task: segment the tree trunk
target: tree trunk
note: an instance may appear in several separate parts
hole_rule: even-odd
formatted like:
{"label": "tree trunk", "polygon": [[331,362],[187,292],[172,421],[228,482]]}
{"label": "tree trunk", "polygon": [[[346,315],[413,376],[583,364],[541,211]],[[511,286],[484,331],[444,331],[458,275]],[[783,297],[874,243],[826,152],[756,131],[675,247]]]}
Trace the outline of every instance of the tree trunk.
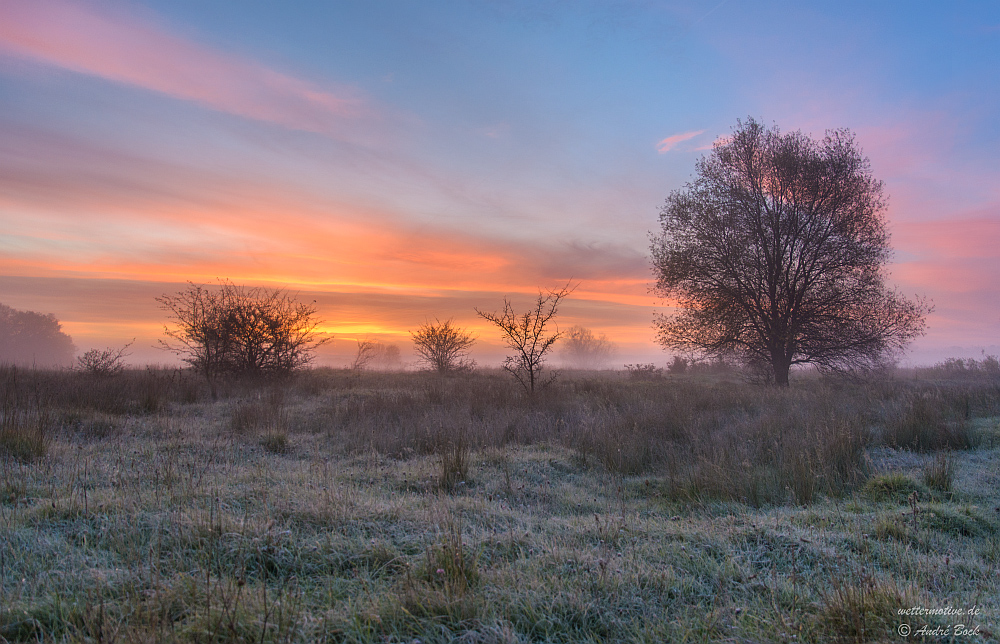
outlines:
{"label": "tree trunk", "polygon": [[772,363],[774,378],[774,385],[781,387],[789,387],[789,381],[790,361],[783,356],[779,355],[777,356],[772,356]]}

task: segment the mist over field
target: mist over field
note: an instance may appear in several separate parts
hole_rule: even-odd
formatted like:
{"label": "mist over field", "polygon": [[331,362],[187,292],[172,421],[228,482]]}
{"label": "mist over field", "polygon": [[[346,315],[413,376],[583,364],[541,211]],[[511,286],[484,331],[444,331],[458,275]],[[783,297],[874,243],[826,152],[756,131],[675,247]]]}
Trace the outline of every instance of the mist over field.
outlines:
{"label": "mist over field", "polygon": [[458,1],[0,0],[0,642],[380,643],[679,642],[988,642],[1000,640],[1000,183],[1000,3],[937,3],[541,0]]}

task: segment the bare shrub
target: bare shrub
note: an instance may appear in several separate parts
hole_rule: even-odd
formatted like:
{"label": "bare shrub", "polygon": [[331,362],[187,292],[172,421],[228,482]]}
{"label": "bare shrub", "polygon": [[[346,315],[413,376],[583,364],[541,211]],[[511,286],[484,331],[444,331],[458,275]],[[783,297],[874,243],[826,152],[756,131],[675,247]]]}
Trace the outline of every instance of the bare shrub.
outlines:
{"label": "bare shrub", "polygon": [[557,330],[553,332],[548,328],[555,318],[560,302],[571,294],[575,287],[568,284],[560,289],[540,292],[532,309],[522,314],[516,314],[510,301],[505,297],[503,311],[499,313],[489,313],[476,309],[477,314],[500,329],[502,339],[507,346],[514,351],[514,355],[508,356],[503,364],[503,368],[513,376],[528,394],[534,395],[536,387],[544,387],[554,381],[556,374],[543,380],[541,374],[547,355],[563,333]]}
{"label": "bare shrub", "polygon": [[434,323],[426,322],[411,334],[417,355],[426,367],[439,373],[444,373],[471,369],[475,363],[468,358],[469,352],[475,341],[475,337],[463,329],[453,325],[451,319],[441,322],[436,319]]}
{"label": "bare shrub", "polygon": [[211,382],[219,373],[264,374],[285,373],[308,365],[314,358],[314,349],[333,338],[320,336],[316,305],[297,302],[293,296],[281,289],[239,286],[224,279],[215,289],[189,283],[188,288],[173,295],[165,295],[156,299],[173,321],[174,326],[163,328],[170,341],[161,341],[162,347],[177,354],[192,367],[203,374]]}
{"label": "bare shrub", "polygon": [[400,351],[398,346],[386,344],[376,339],[367,338],[361,339],[356,339],[357,345],[354,358],[348,368],[354,371],[373,369],[382,371],[398,369],[401,365]]}
{"label": "bare shrub", "polygon": [[94,376],[110,376],[122,373],[126,369],[125,359],[129,354],[127,350],[134,343],[134,339],[119,349],[109,347],[104,349],[90,349],[77,359],[77,370],[83,373]]}
{"label": "bare shrub", "polygon": [[397,370],[401,368],[402,364],[401,353],[399,347],[393,344],[388,344],[380,343],[376,356],[371,364],[374,369],[386,371]]}

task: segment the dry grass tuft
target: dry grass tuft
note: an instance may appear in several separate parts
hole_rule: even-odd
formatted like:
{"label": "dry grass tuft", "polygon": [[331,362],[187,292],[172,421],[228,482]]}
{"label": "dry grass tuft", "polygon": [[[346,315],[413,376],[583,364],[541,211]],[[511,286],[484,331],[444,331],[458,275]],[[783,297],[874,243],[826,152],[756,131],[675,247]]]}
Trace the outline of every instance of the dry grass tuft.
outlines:
{"label": "dry grass tuft", "polygon": [[900,472],[891,472],[872,478],[865,486],[864,491],[868,497],[877,502],[890,502],[903,503],[914,494],[918,496],[926,493],[926,489],[908,476]]}
{"label": "dry grass tuft", "polygon": [[951,492],[955,475],[955,466],[953,458],[948,452],[940,452],[926,464],[923,471],[923,482],[930,489],[942,492]]}
{"label": "dry grass tuft", "polygon": [[908,448],[918,451],[932,451],[945,449],[964,450],[975,446],[976,436],[966,417],[968,401],[963,402],[961,413],[955,413],[952,403],[942,392],[932,390],[912,393],[903,397],[895,414],[888,419],[886,425],[886,440],[891,446]]}
{"label": "dry grass tuft", "polygon": [[14,367],[0,367],[0,459],[11,459],[19,462],[26,463],[43,458],[48,451],[51,440],[52,426],[51,414],[44,404],[39,391],[29,392],[18,385],[19,370]]}
{"label": "dry grass tuft", "polygon": [[465,438],[464,432],[459,431],[453,438],[441,438],[438,452],[440,468],[438,482],[440,489],[450,492],[455,490],[459,485],[464,485],[468,477],[470,453],[469,446]]}
{"label": "dry grass tuft", "polygon": [[897,623],[897,610],[915,604],[893,581],[866,575],[852,583],[844,583],[835,576],[831,578],[832,589],[824,595],[821,610],[821,622],[831,631],[831,635],[843,640],[857,642],[884,641],[894,636]]}

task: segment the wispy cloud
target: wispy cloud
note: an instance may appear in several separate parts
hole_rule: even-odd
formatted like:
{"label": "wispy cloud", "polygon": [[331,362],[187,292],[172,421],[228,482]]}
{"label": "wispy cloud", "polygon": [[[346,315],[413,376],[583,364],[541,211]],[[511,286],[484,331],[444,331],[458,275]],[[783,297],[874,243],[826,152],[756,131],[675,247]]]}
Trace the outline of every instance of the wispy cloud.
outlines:
{"label": "wispy cloud", "polygon": [[536,285],[552,285],[572,277],[586,282],[588,290],[618,301],[647,301],[648,268],[644,254],[626,244],[600,243],[589,240],[568,243],[552,237],[529,241],[481,229],[457,227],[448,222],[414,221],[394,206],[311,190],[263,171],[247,176],[155,159],[66,136],[0,127],[0,275],[88,276],[105,279],[210,281],[219,275],[246,281],[272,281],[321,288],[389,289],[408,292],[481,290],[534,292]]}
{"label": "wispy cloud", "polygon": [[669,136],[659,142],[656,147],[657,151],[661,154],[665,153],[673,149],[678,144],[696,137],[705,132],[705,130],[698,130]]}
{"label": "wispy cloud", "polygon": [[165,94],[175,98],[192,101],[217,110],[296,129],[329,133],[336,128],[338,122],[362,115],[366,109],[365,103],[345,88],[335,90],[278,72],[254,61],[213,49],[172,34],[158,26],[121,12],[101,12],[92,7],[63,0],[0,0],[0,51],[83,73]]}

